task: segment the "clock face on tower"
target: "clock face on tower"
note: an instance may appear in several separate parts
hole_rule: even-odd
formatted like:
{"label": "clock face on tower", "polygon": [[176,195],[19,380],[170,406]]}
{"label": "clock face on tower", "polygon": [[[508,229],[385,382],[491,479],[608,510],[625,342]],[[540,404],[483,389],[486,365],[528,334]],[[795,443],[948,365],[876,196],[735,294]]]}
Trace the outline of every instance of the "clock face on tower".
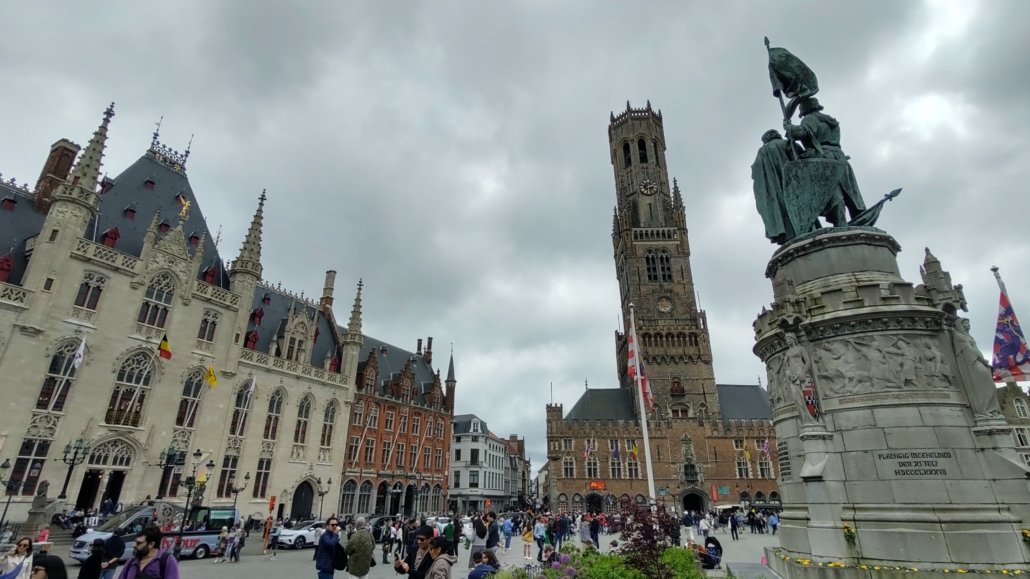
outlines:
{"label": "clock face on tower", "polygon": [[670,299],[666,297],[658,298],[657,305],[657,309],[663,313],[667,313],[671,311],[673,307],[673,303]]}
{"label": "clock face on tower", "polygon": [[650,196],[655,194],[658,190],[657,184],[653,181],[649,179],[645,178],[640,184],[639,188],[642,194]]}

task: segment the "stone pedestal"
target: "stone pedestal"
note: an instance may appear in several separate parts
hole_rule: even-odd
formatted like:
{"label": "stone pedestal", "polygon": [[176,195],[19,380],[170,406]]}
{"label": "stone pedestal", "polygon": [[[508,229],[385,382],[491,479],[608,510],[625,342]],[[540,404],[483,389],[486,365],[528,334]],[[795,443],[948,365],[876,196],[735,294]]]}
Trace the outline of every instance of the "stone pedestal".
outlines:
{"label": "stone pedestal", "polygon": [[[978,381],[967,336],[956,313],[965,307],[963,295],[929,252],[922,270],[924,284],[915,286],[901,278],[895,257],[901,246],[886,233],[872,228],[849,227],[819,230],[782,247],[772,256],[766,274],[772,281],[775,302],[757,318],[755,353],[765,362],[777,436],[781,500],[781,554],[796,560],[847,565],[820,568],[831,574],[864,565],[949,569],[1027,569],[1030,553],[1020,534],[1030,523],[1030,471],[1016,454],[1010,428],[991,408],[998,408],[993,383]],[[789,564],[776,571],[795,576]]]}

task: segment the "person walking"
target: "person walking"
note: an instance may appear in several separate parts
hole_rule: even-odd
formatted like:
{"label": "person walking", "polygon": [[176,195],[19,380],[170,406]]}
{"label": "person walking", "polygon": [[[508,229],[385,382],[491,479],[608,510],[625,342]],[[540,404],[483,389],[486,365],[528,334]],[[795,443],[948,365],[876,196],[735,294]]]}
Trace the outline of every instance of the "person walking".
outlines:
{"label": "person walking", "polygon": [[447,554],[456,556],[457,550],[457,543],[455,540],[455,528],[453,519],[450,519],[444,528],[442,536],[449,542],[449,545],[446,552]]}
{"label": "person walking", "polygon": [[522,537],[523,545],[523,555],[526,560],[532,560],[532,556],[531,551],[532,547],[533,539],[532,529],[526,524]]}
{"label": "person walking", "polygon": [[579,528],[579,537],[581,544],[584,548],[589,544],[592,544],[592,541],[590,531],[590,515],[584,514],[581,520]]}
{"label": "person walking", "polygon": [[326,529],[316,546],[316,570],[318,579],[333,579],[335,570],[333,563],[333,559],[336,546],[340,543],[339,522],[336,517],[330,517],[326,522]]}
{"label": "person walking", "polygon": [[740,523],[738,518],[736,514],[731,514],[729,517],[729,524],[731,535],[732,540],[739,540],[739,529]]}
{"label": "person walking", "polygon": [[31,539],[27,537],[20,538],[15,546],[0,558],[0,563],[5,574],[11,573],[18,569],[16,579],[29,579],[32,573],[33,561],[32,552],[33,548]]}
{"label": "person walking", "polygon": [[179,579],[179,573],[178,562],[170,552],[161,549],[162,534],[160,528],[155,525],[150,525],[139,531],[136,536],[133,548],[133,556],[126,564],[119,575],[119,579]]}
{"label": "person walking", "polygon": [[433,561],[424,577],[427,579],[451,579],[452,568],[457,559],[456,556],[450,554],[446,551],[451,548],[452,543],[443,536],[434,537],[430,542],[429,557]]}
{"label": "person walking", "polygon": [[416,539],[417,547],[408,551],[407,557],[403,560],[394,561],[395,572],[402,574],[407,574],[409,579],[426,579],[427,574],[435,561],[430,554],[431,548],[430,542],[433,538],[433,531],[428,527],[422,527],[411,533]]}
{"label": "person walking", "polygon": [[94,539],[91,546],[89,557],[83,562],[78,575],[78,579],[100,579],[102,571],[101,565],[106,562],[104,545],[105,541],[102,539]]}
{"label": "person walking", "polygon": [[511,518],[502,518],[503,522],[502,526],[502,530],[504,534],[505,538],[505,544],[503,553],[506,554],[509,552],[513,532],[513,528]]}
{"label": "person walking", "polygon": [[594,545],[595,549],[599,549],[599,540],[600,524],[599,517],[594,516],[589,524],[589,529],[591,541]]}
{"label": "person walking", "polygon": [[700,533],[703,538],[708,538],[710,531],[710,524],[707,518],[703,518],[699,523],[699,529]]}
{"label": "person walking", "polygon": [[533,536],[538,548],[537,561],[542,562],[543,560],[543,552],[545,540],[545,535],[546,529],[545,522],[545,518],[542,516],[537,518],[537,520],[533,528]]}
{"label": "person walking", "polygon": [[[317,546],[319,543],[321,537],[325,531],[325,526],[314,529],[313,534],[314,544]],[[313,560],[317,560],[317,547],[313,555]]]}
{"label": "person walking", "polygon": [[237,523],[236,528],[236,541],[234,547],[231,552],[231,562],[238,563],[240,559],[240,553],[245,544],[245,539],[247,534],[240,523]]}
{"label": "person walking", "polygon": [[497,521],[495,512],[491,511],[488,512],[486,517],[487,521],[487,527],[488,535],[485,549],[495,552],[500,542],[500,534],[501,532],[500,525]]}
{"label": "person walking", "polygon": [[373,563],[375,542],[371,534],[366,530],[366,520],[360,516],[355,522],[355,532],[348,538],[345,550],[348,556],[348,564],[347,569],[351,579],[365,579]]}
{"label": "person walking", "polygon": [[772,530],[772,534],[775,535],[777,531],[777,529],[779,522],[779,516],[774,512],[770,514],[768,519],[768,523]]}
{"label": "person walking", "polygon": [[564,518],[561,516],[557,516],[554,521],[554,526],[553,533],[555,549],[560,552],[562,543],[563,543],[565,530],[564,525]]}
{"label": "person walking", "polygon": [[487,526],[477,514],[472,521],[472,536],[468,568],[470,570],[474,568],[473,559],[477,553],[481,553],[486,548],[489,534]]}
{"label": "person walking", "polygon": [[[277,522],[273,522],[271,530],[268,532],[267,547],[271,552],[271,555],[267,558],[274,561],[276,557],[278,541],[282,530],[281,523]],[[317,547],[318,543],[316,540],[316,555],[317,557]]]}
{"label": "person walking", "polygon": [[126,545],[122,537],[126,534],[126,529],[118,527],[113,533],[105,542],[104,560],[101,564],[101,579],[114,579],[122,556],[124,555]]}

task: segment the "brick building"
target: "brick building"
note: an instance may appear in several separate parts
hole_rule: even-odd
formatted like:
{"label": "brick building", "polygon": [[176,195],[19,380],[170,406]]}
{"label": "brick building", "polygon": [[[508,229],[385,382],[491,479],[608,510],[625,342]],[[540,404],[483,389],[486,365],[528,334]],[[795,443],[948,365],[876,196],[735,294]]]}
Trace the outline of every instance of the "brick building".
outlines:
{"label": "brick building", "polygon": [[[725,502],[761,504],[778,499],[775,437],[767,393],[760,386],[716,385],[706,313],[698,307],[690,265],[690,251],[683,198],[677,182],[668,178],[662,113],[651,108],[633,109],[628,102],[626,111],[610,117],[609,140],[617,194],[612,236],[624,327],[629,328],[632,308],[641,355],[656,402],[648,420],[656,488],[679,509],[702,510]],[[620,497],[646,501],[647,487],[635,384],[627,371],[627,338],[624,332],[615,332],[618,389],[587,390],[565,417],[562,406],[547,406],[548,456],[552,468],[548,499],[553,509],[594,510],[614,508]],[[640,456],[632,456],[636,445]]]}
{"label": "brick building", "polygon": [[346,459],[341,512],[359,515],[403,515],[407,517],[443,513],[447,494],[449,458],[456,379],[452,353],[446,380],[441,381],[440,373],[432,367],[432,337],[427,339],[425,351],[419,338],[415,353],[366,337],[360,356],[355,397],[353,402]]}

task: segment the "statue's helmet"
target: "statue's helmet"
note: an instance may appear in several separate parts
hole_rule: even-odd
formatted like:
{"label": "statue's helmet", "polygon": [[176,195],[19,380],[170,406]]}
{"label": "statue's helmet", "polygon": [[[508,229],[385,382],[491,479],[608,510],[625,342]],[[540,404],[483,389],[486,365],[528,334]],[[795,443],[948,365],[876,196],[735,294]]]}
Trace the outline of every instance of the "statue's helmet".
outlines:
{"label": "statue's helmet", "polygon": [[809,97],[800,102],[800,111],[801,117],[811,113],[823,110],[824,107],[820,105],[816,97]]}
{"label": "statue's helmet", "polygon": [[769,143],[774,140],[780,139],[782,138],[778,130],[772,129],[767,131],[763,134],[761,139],[763,144]]}

